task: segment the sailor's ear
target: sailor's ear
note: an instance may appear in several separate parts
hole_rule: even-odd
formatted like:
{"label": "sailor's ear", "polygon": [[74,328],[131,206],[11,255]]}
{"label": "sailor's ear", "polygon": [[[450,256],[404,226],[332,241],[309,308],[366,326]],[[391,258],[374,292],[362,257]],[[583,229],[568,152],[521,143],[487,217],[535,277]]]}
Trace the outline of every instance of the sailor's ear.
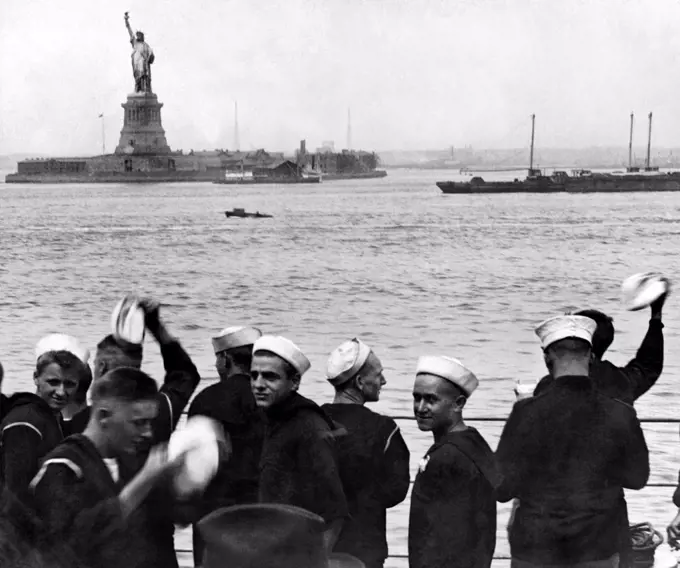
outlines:
{"label": "sailor's ear", "polygon": [[113,415],[112,410],[105,406],[102,406],[94,410],[96,420],[102,427],[106,427],[109,423]]}
{"label": "sailor's ear", "polygon": [[94,375],[96,379],[104,375],[107,371],[107,365],[104,360],[100,358],[96,358],[94,365]]}

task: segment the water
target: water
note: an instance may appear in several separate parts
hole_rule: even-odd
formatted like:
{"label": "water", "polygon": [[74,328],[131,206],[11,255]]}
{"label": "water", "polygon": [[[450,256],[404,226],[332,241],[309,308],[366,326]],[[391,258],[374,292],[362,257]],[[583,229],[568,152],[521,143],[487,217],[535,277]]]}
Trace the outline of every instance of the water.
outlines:
{"label": "water", "polygon": [[[117,300],[130,290],[152,295],[163,302],[162,315],[188,350],[204,377],[215,377],[209,337],[227,325],[250,324],[293,339],[308,355],[313,366],[302,382],[301,392],[322,404],[332,398],[332,388],[322,379],[327,355],[338,343],[357,335],[373,347],[385,365],[388,384],[374,409],[391,415],[411,416],[410,396],[416,361],[421,354],[446,354],[462,359],[482,381],[466,409],[467,416],[506,416],[512,406],[514,379],[530,380],[544,375],[544,364],[533,329],[539,321],[573,307],[594,306],[613,315],[618,333],[608,358],[619,365],[632,358],[646,331],[649,312],[626,312],[620,301],[620,281],[636,271],[659,270],[674,278],[680,271],[677,243],[680,232],[680,194],[442,195],[434,181],[461,178],[451,172],[393,171],[386,179],[330,182],[315,186],[229,186],[208,184],[144,185],[5,185],[1,186],[0,251],[0,358],[6,370],[5,392],[32,388],[33,349],[40,336],[55,331],[73,333],[92,348],[109,330],[109,315]],[[680,312],[672,296],[665,312],[666,368],[656,387],[636,404],[641,417],[677,417],[680,353],[677,349]],[[676,453],[678,425],[646,426],[652,452],[652,482],[675,483],[680,462]],[[674,515],[670,488],[651,488],[629,494],[632,521],[649,521],[663,531]],[[404,504],[389,512],[391,553],[405,554],[408,505]],[[412,454],[413,472],[431,441],[411,421],[400,421]],[[144,369],[159,378],[163,376],[158,347],[147,338]],[[225,219],[223,211],[236,207],[273,214],[274,219]],[[508,554],[505,530],[507,507],[500,507],[498,554]],[[502,424],[474,423],[495,448]],[[177,537],[178,548],[190,548],[186,530]]]}

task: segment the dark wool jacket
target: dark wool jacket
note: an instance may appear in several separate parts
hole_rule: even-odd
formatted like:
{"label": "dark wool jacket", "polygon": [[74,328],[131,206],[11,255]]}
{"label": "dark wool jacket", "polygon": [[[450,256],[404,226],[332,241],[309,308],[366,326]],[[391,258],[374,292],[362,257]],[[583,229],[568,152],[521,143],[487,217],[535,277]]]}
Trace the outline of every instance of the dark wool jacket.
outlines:
{"label": "dark wool jacket", "polygon": [[38,471],[41,459],[63,440],[61,414],[55,414],[48,404],[35,394],[23,392],[12,395],[8,401],[8,412],[0,424],[0,478],[4,483],[5,487],[21,499],[28,498],[28,487],[33,477]]}
{"label": "dark wool jacket", "polygon": [[334,438],[336,426],[317,404],[294,392],[284,402],[267,409],[267,426],[260,466],[259,501],[263,503],[279,503],[297,506],[319,515],[327,522],[345,518],[349,512],[336,461]]}
{"label": "dark wool jacket", "polygon": [[553,386],[540,395],[516,403],[504,428],[496,453],[502,479],[497,495],[502,503],[518,497],[519,503],[510,532],[510,544],[513,557],[537,564],[568,564],[607,559],[619,551],[622,526],[620,521],[622,488],[641,489],[647,482],[649,475],[649,453],[634,407],[599,393],[588,376],[565,376],[555,380]]}
{"label": "dark wool jacket", "polygon": [[411,496],[408,543],[410,568],[490,568],[496,542],[497,511],[495,489],[500,481],[493,453],[484,439],[476,429],[469,427],[463,431],[450,433],[430,448],[421,462]]}
{"label": "dark wool jacket", "polygon": [[321,408],[330,415],[334,422],[347,430],[347,434],[336,440],[339,472],[348,504],[349,517],[344,523],[334,551],[353,555],[369,565],[382,564],[388,554],[386,534],[386,510],[404,501],[408,492],[410,480],[409,467],[410,453],[394,420],[386,416],[378,414],[359,404],[326,404]]}

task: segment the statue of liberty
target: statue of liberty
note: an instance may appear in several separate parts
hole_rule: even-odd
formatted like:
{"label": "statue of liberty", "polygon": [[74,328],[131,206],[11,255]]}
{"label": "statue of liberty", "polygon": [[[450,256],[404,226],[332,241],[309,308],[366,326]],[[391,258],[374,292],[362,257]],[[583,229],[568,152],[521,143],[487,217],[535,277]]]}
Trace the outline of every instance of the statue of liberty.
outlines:
{"label": "statue of liberty", "polygon": [[130,38],[130,42],[133,49],[131,56],[134,79],[135,79],[135,93],[152,93],[151,86],[151,65],[155,59],[153,51],[149,45],[145,42],[143,32],[139,31],[133,33],[129,23],[129,17],[128,12],[125,12],[125,22]]}

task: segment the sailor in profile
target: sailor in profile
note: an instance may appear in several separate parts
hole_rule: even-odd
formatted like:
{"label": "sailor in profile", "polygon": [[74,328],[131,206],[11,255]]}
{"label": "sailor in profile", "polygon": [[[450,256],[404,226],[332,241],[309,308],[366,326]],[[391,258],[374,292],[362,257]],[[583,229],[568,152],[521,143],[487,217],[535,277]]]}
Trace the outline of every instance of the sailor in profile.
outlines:
{"label": "sailor in profile", "polygon": [[338,465],[349,509],[349,517],[345,522],[333,551],[350,554],[360,559],[367,568],[382,568],[388,553],[386,533],[386,510],[399,504],[407,497],[410,481],[409,466],[410,454],[395,420],[369,410],[364,404],[378,401],[381,389],[386,383],[381,362],[372,349],[357,338],[343,343],[332,352],[327,363],[327,379],[335,388],[334,403],[321,406],[335,422],[342,425],[348,432],[337,440]]}
{"label": "sailor in profile", "polygon": [[[196,520],[222,507],[258,502],[259,463],[264,435],[264,418],[262,410],[257,407],[250,384],[250,372],[253,344],[263,334],[255,327],[234,326],[222,330],[212,341],[220,381],[201,391],[194,399],[189,409],[188,416],[202,415],[215,419],[221,424],[231,443],[232,453],[229,463],[220,470],[203,495]],[[193,529],[193,549],[195,566],[201,566],[203,555],[203,543],[195,523]]]}
{"label": "sailor in profile", "polygon": [[457,359],[440,356],[423,356],[418,360],[413,395],[414,413],[420,430],[433,432],[434,442],[421,461],[411,496],[408,543],[410,568],[437,568],[446,567],[487,568],[491,565],[496,542],[496,498],[494,490],[499,481],[493,452],[479,432],[464,423],[462,415],[465,404],[479,384],[478,378]]}
{"label": "sailor in profile", "polygon": [[541,323],[536,330],[553,383],[543,394],[517,401],[505,425],[496,453],[502,481],[497,491],[498,501],[505,502],[517,497],[518,503],[509,536],[513,568],[526,568],[550,565],[586,565],[594,568],[619,567],[621,539],[621,494],[623,488],[642,489],[649,478],[649,454],[642,430],[633,407],[603,394],[596,387],[597,381],[589,376],[592,339],[597,324],[592,318],[576,315],[554,317]]}
{"label": "sailor in profile", "polygon": [[297,393],[301,378],[312,364],[294,343],[285,337],[263,335],[254,343],[251,370],[251,385],[256,403],[266,413],[267,425],[260,465],[259,498],[260,503],[274,503],[297,506],[323,517],[325,523],[324,540],[328,552],[332,551],[348,512],[346,500],[336,462],[334,422],[318,405]]}

